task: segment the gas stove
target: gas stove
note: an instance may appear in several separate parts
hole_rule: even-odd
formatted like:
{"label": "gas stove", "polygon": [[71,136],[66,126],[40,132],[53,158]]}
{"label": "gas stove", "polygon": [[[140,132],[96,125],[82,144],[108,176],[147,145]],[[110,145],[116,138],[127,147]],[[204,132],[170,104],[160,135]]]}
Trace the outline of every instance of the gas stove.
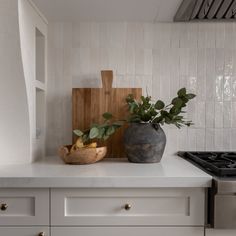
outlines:
{"label": "gas stove", "polygon": [[209,174],[213,176],[212,187],[208,189],[208,201],[207,222],[211,227],[221,229],[236,229],[236,217],[235,213],[236,207],[236,152],[179,152],[178,155],[200,168]]}
{"label": "gas stove", "polygon": [[230,177],[236,177],[236,152],[179,152],[178,155],[191,162],[210,174],[217,177],[221,177],[225,178]]}

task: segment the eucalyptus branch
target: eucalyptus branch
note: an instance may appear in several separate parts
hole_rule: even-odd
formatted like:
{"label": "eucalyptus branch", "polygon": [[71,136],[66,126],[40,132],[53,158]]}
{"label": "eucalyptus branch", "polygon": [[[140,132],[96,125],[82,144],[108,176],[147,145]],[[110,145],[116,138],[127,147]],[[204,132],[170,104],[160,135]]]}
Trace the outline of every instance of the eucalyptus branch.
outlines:
{"label": "eucalyptus branch", "polygon": [[163,101],[159,100],[155,102],[151,101],[151,97],[149,96],[146,97],[142,96],[139,101],[135,100],[132,94],[127,97],[126,101],[129,107],[130,116],[128,121],[132,123],[139,123],[143,122],[157,124],[172,124],[179,128],[180,128],[184,125],[189,126],[193,124],[192,121],[186,121],[180,113],[185,113],[182,110],[190,100],[194,98],[196,95],[191,93],[187,93],[186,88],[181,88],[177,93],[177,97],[173,98],[170,104],[166,105]]}

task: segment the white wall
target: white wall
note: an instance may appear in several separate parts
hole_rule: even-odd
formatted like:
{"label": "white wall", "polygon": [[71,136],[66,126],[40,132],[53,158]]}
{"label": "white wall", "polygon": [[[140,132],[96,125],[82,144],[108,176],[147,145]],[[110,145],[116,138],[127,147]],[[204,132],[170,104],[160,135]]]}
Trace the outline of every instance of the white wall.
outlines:
{"label": "white wall", "polygon": [[30,127],[30,136],[31,160],[33,161],[41,157],[43,157],[44,153],[45,140],[44,139],[45,134],[42,133],[46,131],[42,129],[41,138],[36,139],[36,88],[37,84],[36,79],[36,43],[36,26],[40,31],[41,33],[45,35],[45,39],[47,40],[47,23],[43,17],[39,13],[35,7],[30,1],[26,0],[19,0],[19,17],[21,48],[23,64],[25,78],[26,82],[28,103]]}
{"label": "white wall", "polygon": [[71,142],[71,87],[95,87],[100,86],[100,70],[107,69],[113,69],[115,77],[114,87],[141,87],[156,99],[160,98],[166,101],[170,101],[180,87],[186,87],[191,91],[197,94],[197,98],[188,106],[188,118],[194,120],[195,126],[179,130],[173,127],[165,127],[168,140],[166,153],[171,153],[181,150],[235,150],[236,134],[236,23],[161,23],[157,24],[141,23],[94,23],[88,22],[75,24],[58,22],[50,24],[49,31],[49,72],[48,93],[47,154],[56,153],[58,146]]}
{"label": "white wall", "polygon": [[10,164],[14,163],[16,164],[30,162],[30,138],[29,115],[27,100],[25,80],[24,75],[21,54],[19,29],[18,18],[18,1],[14,0],[0,0],[0,70],[1,74],[0,79],[0,148],[1,152],[0,159],[0,165],[5,164]]}

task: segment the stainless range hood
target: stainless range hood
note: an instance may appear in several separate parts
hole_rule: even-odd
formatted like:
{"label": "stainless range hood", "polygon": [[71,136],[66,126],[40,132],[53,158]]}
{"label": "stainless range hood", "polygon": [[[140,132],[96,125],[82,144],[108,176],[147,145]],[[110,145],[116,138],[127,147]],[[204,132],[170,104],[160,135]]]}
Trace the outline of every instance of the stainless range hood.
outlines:
{"label": "stainless range hood", "polygon": [[236,20],[236,0],[183,0],[174,18],[174,21],[179,22],[187,21],[202,20],[216,20],[214,21],[223,20]]}

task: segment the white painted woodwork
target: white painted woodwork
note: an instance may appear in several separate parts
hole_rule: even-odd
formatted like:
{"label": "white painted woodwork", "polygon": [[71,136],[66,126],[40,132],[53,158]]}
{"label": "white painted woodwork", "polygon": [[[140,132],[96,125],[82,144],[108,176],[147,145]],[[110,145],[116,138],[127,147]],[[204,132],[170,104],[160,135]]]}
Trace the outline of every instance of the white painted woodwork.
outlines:
{"label": "white painted woodwork", "polygon": [[45,235],[43,236],[50,236],[50,232],[48,227],[0,227],[0,235],[3,236],[40,236],[40,233],[45,233]]}
{"label": "white painted woodwork", "polygon": [[236,230],[224,229],[206,229],[205,234],[205,236],[235,236],[236,234]]}
{"label": "white painted woodwork", "polygon": [[162,21],[172,21],[175,13],[177,10],[182,0],[173,0],[169,1],[163,0],[118,0],[77,0],[75,1],[71,0],[67,0],[65,5],[63,0],[32,0],[46,16],[50,21],[72,21],[76,22],[81,21],[133,21],[145,22]]}
{"label": "white painted woodwork", "polygon": [[0,210],[0,226],[7,226],[11,225],[16,226],[25,225],[23,226],[30,225],[49,225],[49,189],[0,189],[0,204],[7,204],[8,208],[4,211]]}
{"label": "white painted woodwork", "polygon": [[[163,225],[192,225],[199,226],[204,225],[204,189],[199,188],[195,189],[194,188],[182,189],[172,188],[168,189],[161,188],[157,189],[74,189],[52,189],[51,194],[51,219],[52,225],[72,225],[76,226],[97,225]],[[125,210],[125,204],[131,204],[131,210]]]}
{"label": "white painted woodwork", "polygon": [[8,0],[10,1],[0,1],[0,70],[1,74],[0,79],[0,146],[1,153],[0,160],[0,165],[5,164],[20,164],[30,162],[30,138],[29,111],[26,90],[26,83],[22,64],[20,40],[18,13],[18,1]]}
{"label": "white painted woodwork", "polygon": [[[47,73],[47,23],[42,15],[30,0],[19,0],[19,20],[20,38],[22,59],[25,77],[29,112],[30,138],[31,158],[31,162],[41,158],[44,156],[45,142],[45,126],[46,106],[45,97],[44,101],[39,103],[38,100],[39,95],[38,91],[46,91]],[[40,119],[40,128],[38,122]],[[38,108],[38,104],[40,104],[40,108]],[[44,93],[44,98],[46,95]]]}
{"label": "white painted woodwork", "polygon": [[51,236],[79,236],[77,235],[86,236],[103,236],[107,235],[112,236],[118,236],[125,235],[123,236],[129,235],[134,236],[203,236],[204,234],[204,228],[202,227],[146,227],[92,227],[80,227],[82,228],[76,227],[52,227],[51,232]]}

